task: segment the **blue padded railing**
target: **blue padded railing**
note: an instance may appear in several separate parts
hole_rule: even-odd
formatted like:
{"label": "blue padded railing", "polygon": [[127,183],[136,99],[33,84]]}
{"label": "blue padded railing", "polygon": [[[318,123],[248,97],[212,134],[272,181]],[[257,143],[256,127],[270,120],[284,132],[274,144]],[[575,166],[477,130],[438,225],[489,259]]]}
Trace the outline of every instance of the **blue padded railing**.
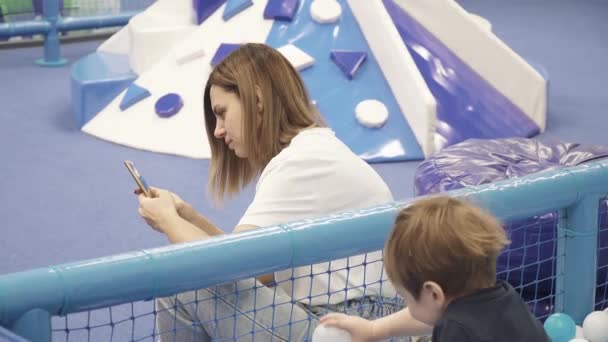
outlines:
{"label": "blue padded railing", "polygon": [[[123,5],[125,9],[118,11],[107,11],[108,7],[114,4],[98,0],[73,0],[69,3],[87,4],[93,8],[84,15],[63,17],[60,12],[73,12],[77,15],[78,11],[63,7],[68,1],[56,0],[0,0],[1,1],[22,1],[23,3],[32,2],[33,17],[41,9],[41,17],[36,20],[21,20],[14,22],[7,22],[3,23],[2,6],[0,6],[0,40],[18,36],[44,35],[44,57],[36,61],[39,65],[52,67],[65,65],[68,61],[61,57],[60,42],[60,34],[63,32],[121,26],[126,25],[131,18],[153,2],[153,0],[126,0]],[[95,11],[95,5],[101,6],[98,15]],[[4,13],[4,17],[8,17],[11,13]],[[102,7],[106,9],[101,11]]]}
{"label": "blue padded railing", "polygon": [[[204,241],[168,246],[0,276],[0,324],[23,336],[36,341],[63,340],[155,340],[159,336],[179,334],[180,330],[158,331],[155,318],[167,311],[176,312],[178,308],[161,308],[149,299],[170,296],[190,290],[209,288],[214,289],[216,285],[299,266],[314,264],[381,250],[398,210],[413,200],[408,200],[356,211],[214,238]],[[557,251],[549,257],[538,257],[537,265],[554,269],[549,278],[526,284],[514,284],[540,318],[554,312],[567,312],[579,325],[589,312],[606,306],[606,279],[596,282],[596,272],[607,265],[597,265],[598,252],[606,252],[607,246],[598,245],[598,235],[606,231],[606,222],[598,222],[598,215],[606,210],[604,200],[608,192],[608,160],[601,160],[589,164],[547,172],[448,193],[452,196],[467,199],[483,206],[506,223],[553,211],[559,212],[560,219],[554,240],[542,241],[535,238],[534,230],[542,227],[527,227],[525,231],[530,252],[549,244]],[[200,327],[217,326],[220,319],[233,319],[238,315],[255,315],[264,310],[280,310],[281,303],[273,300],[246,312],[233,312],[214,320],[194,322]],[[389,313],[363,303],[343,310],[375,318]],[[381,261],[363,257],[356,263],[337,266],[330,272],[344,272],[346,278],[355,267],[365,267]],[[220,295],[227,300],[237,300],[244,291],[258,291],[261,286],[252,283],[251,287]],[[203,297],[196,291],[184,306],[203,307],[208,299]],[[272,329],[284,330],[299,322],[280,321],[280,317],[273,317]],[[514,264],[503,276],[512,281],[517,278],[508,273],[530,266]],[[235,328],[231,336],[222,336],[216,340],[233,340],[243,333]],[[550,292],[539,291],[539,282],[551,282]],[[324,295],[343,295],[351,288]],[[254,328],[246,334],[265,333]],[[382,283],[388,280],[380,278],[371,281]],[[602,289],[604,294],[595,298]]]}

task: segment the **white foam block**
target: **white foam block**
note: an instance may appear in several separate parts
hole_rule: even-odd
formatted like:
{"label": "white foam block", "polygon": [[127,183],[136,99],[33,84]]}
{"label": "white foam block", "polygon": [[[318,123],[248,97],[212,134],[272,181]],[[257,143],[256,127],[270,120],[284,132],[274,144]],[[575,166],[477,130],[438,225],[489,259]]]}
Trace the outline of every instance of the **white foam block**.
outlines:
{"label": "white foam block", "polygon": [[538,72],[489,30],[485,29],[465,10],[456,1],[434,0],[393,0],[403,9],[451,50],[456,55],[527,115],[544,131],[546,123],[546,105],[547,101],[546,82]]}
{"label": "white foam block", "polygon": [[292,65],[299,71],[303,70],[313,65],[315,61],[313,57],[303,51],[299,48],[292,44],[288,44],[277,49],[281,54],[287,58]]}
{"label": "white foam block", "polygon": [[492,24],[487,19],[475,14],[470,13],[471,18],[483,29],[489,31],[493,30],[492,29]]}
{"label": "white foam block", "polygon": [[405,118],[413,132],[425,156],[428,156],[434,152],[434,143],[436,112],[436,102],[420,73],[413,59],[409,53],[389,15],[381,1],[357,0],[348,0],[349,5],[359,25],[372,52],[378,63]]}
{"label": "white foam block", "polygon": [[97,49],[98,52],[105,52],[110,53],[127,55],[130,51],[130,39],[129,30],[128,26],[125,26],[100,45]]}
{"label": "white foam block", "polygon": [[[190,0],[157,0],[143,12],[138,14],[131,19],[131,21],[138,20],[137,18],[142,16],[150,18],[148,21],[157,27],[165,27],[191,25],[195,23],[195,12]],[[130,31],[129,24],[127,24],[98,47],[96,51],[119,54],[129,54],[131,51]]]}
{"label": "white foam block", "polygon": [[183,64],[205,56],[206,53],[202,47],[198,45],[182,45],[175,49],[174,53],[177,64]]}
{"label": "white foam block", "polygon": [[381,102],[377,100],[370,99],[359,102],[355,109],[357,119],[360,124],[366,127],[371,128],[377,128],[381,127],[385,124],[388,119],[389,113],[387,107]]}
{"label": "white foam block", "polygon": [[340,17],[342,13],[342,9],[340,3],[335,0],[314,0],[311,4],[310,9],[310,13],[313,20],[321,24],[326,24],[333,23],[337,22]]}
{"label": "white foam block", "polygon": [[[202,57],[180,66],[175,61],[175,51],[172,52],[139,76],[137,84],[149,90],[152,95],[122,112],[119,107],[124,92],[120,94],[97,115],[82,128],[83,132],[105,140],[139,149],[194,158],[210,158],[210,151],[205,133],[203,107],[203,92],[206,81],[211,71],[210,60],[213,56],[209,53]],[[186,46],[199,46],[205,51],[216,51],[222,42],[265,42],[273,24],[273,20],[261,20],[266,2],[256,1],[253,6],[226,22],[222,19],[223,6],[216,11],[191,34],[175,45],[173,49],[187,49]],[[154,105],[157,99],[169,92],[179,93],[184,102],[184,106],[179,113],[170,118],[159,118],[154,112]]]}
{"label": "white foam block", "polygon": [[129,59],[131,68],[136,74],[140,75],[163,58],[182,40],[194,31],[197,26],[171,26],[150,28],[148,24],[142,25],[147,17],[138,17],[129,25],[131,48]]}
{"label": "white foam block", "polygon": [[152,27],[156,25],[167,26],[180,26],[196,24],[196,12],[192,4],[192,0],[157,0],[143,12],[136,16],[145,16]]}

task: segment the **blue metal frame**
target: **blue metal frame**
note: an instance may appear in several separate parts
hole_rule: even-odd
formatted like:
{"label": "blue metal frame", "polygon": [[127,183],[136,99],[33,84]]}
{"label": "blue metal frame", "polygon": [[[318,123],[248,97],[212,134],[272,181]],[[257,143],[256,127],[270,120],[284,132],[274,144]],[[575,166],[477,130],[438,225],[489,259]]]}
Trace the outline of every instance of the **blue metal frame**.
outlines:
{"label": "blue metal frame", "polygon": [[76,18],[62,18],[60,14],[60,4],[59,0],[45,0],[43,3],[43,21],[27,21],[16,23],[6,23],[0,24],[0,38],[9,38],[13,36],[29,35],[40,34],[44,35],[44,55],[42,59],[37,60],[37,64],[47,67],[56,67],[66,65],[68,61],[61,57],[59,33],[67,31],[122,26],[127,24],[131,17],[138,13],[137,11],[129,12],[125,12],[120,14],[103,16],[95,16]]}
{"label": "blue metal frame", "polygon": [[[414,200],[410,200],[311,220],[302,221],[195,242],[140,251],[0,276],[0,325],[8,327],[36,341],[48,341],[50,337],[50,317],[169,295],[297,266],[317,263],[381,249],[390,230],[397,211]],[[608,195],[608,159],[560,170],[535,174],[516,179],[450,192],[449,195],[478,203],[503,220],[519,219],[561,209],[567,213],[560,230],[565,238],[558,240],[559,249],[565,252],[558,260],[558,310],[568,313],[579,323],[593,310],[596,278],[598,205],[600,196]],[[332,241],[332,244],[318,244],[319,240]]]}
{"label": "blue metal frame", "polygon": [[[555,291],[566,295],[556,297],[556,306],[560,311],[568,313],[579,325],[593,309],[595,302],[595,295],[597,263],[598,216],[600,196],[589,195],[566,210],[566,227],[559,226],[564,231],[558,233],[563,236],[563,252],[558,254],[557,267],[558,274]],[[586,279],[594,279],[593,283],[584,281]],[[589,278],[591,273],[594,278]]]}

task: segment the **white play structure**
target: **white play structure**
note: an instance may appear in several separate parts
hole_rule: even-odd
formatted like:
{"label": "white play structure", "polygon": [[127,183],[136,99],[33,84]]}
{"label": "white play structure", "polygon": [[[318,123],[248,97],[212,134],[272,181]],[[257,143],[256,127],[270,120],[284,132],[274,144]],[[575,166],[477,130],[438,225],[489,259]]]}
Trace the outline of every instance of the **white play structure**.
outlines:
{"label": "white play structure", "polygon": [[[203,114],[203,91],[207,77],[212,69],[211,60],[222,43],[239,44],[249,42],[265,43],[274,25],[289,25],[275,20],[264,19],[263,14],[269,0],[257,0],[226,21],[222,18],[226,4],[222,5],[200,25],[196,24],[196,13],[191,0],[158,0],[98,48],[97,54],[128,57],[129,68],[136,77],[133,83],[151,92],[149,96],[124,110],[119,107],[126,90],[124,90],[81,127],[84,132],[99,138],[139,149],[196,158],[210,158],[210,151],[205,134]],[[445,123],[438,119],[438,102],[412,56],[411,51],[424,56],[424,46],[407,46],[388,10],[388,2],[398,6],[414,20],[420,24],[486,83],[488,88],[498,93],[542,131],[545,127],[547,80],[491,32],[491,23],[467,12],[452,0],[300,0],[298,15],[311,15],[318,25],[331,25],[342,30],[340,17],[351,12],[371,52],[366,63],[377,63],[395,101],[412,133],[422,153],[417,159],[428,156],[447,144],[446,140],[436,133]],[[315,58],[304,49],[298,49],[296,43],[278,47],[303,73],[307,72],[304,67],[314,68],[321,63],[333,63],[328,59]],[[168,118],[161,118],[154,114],[154,103],[166,93],[178,93],[185,104],[178,114]],[[375,130],[391,126],[382,113],[371,113],[371,118],[376,124],[364,129]],[[365,122],[354,109],[361,101],[356,102],[343,114],[352,117],[353,122]],[[449,77],[454,71],[449,68],[440,69]]]}

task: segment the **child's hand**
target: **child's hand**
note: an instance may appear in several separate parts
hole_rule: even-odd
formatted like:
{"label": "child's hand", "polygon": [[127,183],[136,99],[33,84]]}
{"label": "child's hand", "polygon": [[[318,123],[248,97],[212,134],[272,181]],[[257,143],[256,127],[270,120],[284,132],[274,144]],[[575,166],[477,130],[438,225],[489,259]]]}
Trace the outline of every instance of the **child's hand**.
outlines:
{"label": "child's hand", "polygon": [[370,342],[374,341],[373,322],[356,316],[351,316],[338,313],[331,313],[320,318],[321,324],[331,327],[342,329],[347,331],[351,334],[352,342]]}

